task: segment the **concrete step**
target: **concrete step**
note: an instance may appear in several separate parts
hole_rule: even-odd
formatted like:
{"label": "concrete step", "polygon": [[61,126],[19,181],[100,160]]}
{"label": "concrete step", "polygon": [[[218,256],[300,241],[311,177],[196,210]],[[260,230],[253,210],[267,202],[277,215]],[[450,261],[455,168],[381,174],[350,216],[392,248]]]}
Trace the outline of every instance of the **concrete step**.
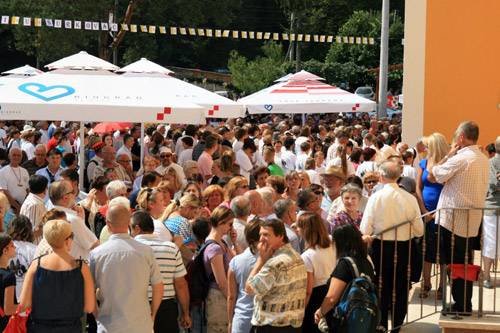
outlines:
{"label": "concrete step", "polygon": [[439,319],[439,327],[441,327],[443,333],[466,333],[479,332],[477,333],[486,332],[500,332],[500,316],[486,315],[479,318],[475,312],[469,317],[460,317],[460,319],[453,319],[454,315],[446,315],[448,316],[441,315]]}

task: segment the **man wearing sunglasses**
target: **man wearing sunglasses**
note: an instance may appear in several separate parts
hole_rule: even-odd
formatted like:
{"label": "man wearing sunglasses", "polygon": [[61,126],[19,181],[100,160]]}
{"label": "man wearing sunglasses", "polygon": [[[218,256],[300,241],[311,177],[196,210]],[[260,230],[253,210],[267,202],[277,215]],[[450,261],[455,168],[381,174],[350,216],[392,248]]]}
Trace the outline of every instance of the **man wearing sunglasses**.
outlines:
{"label": "man wearing sunglasses", "polygon": [[171,149],[167,147],[161,147],[159,155],[160,159],[161,165],[157,167],[155,171],[157,171],[160,175],[164,176],[168,169],[171,167],[174,169],[182,182],[185,183],[186,177],[183,168],[179,165],[174,162],[174,157]]}

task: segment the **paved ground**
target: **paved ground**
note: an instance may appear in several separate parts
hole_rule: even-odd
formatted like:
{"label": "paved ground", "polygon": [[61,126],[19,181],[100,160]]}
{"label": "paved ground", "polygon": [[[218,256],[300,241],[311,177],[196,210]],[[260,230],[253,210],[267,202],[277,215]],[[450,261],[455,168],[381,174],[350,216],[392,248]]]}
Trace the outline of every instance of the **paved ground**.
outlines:
{"label": "paved ground", "polygon": [[[411,289],[408,313],[408,320],[411,321],[424,317],[426,317],[403,328],[400,332],[407,333],[428,333],[441,332],[439,325],[441,305],[441,301],[435,300],[435,289],[432,290],[428,298],[423,300],[419,298],[420,288],[419,283]],[[483,292],[483,310],[491,312],[496,311],[496,317],[500,322],[500,272],[496,272],[497,277],[496,288],[492,289],[488,289],[482,288]],[[473,309],[477,312],[480,290],[476,282],[473,293]],[[469,319],[481,321],[475,314]],[[433,287],[438,283],[433,277],[432,281]],[[448,290],[447,300],[450,302],[450,295]],[[494,276],[491,277],[494,281]]]}

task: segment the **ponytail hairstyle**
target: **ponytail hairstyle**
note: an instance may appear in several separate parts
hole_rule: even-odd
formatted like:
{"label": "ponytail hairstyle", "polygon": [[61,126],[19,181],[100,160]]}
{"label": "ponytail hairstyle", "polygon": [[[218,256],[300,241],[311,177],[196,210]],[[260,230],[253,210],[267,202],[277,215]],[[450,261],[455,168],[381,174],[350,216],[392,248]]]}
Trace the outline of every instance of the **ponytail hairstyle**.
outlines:
{"label": "ponytail hairstyle", "polygon": [[177,212],[182,208],[190,207],[195,208],[199,208],[201,205],[200,199],[196,196],[192,194],[187,194],[178,199],[176,199],[171,202],[166,208],[161,219],[162,220],[164,221],[168,219],[172,213]]}
{"label": "ponytail hairstyle", "polygon": [[347,162],[346,149],[343,145],[339,145],[337,149],[337,155],[339,155],[341,159],[341,167],[344,174],[344,175],[348,175],[348,169]]}
{"label": "ponytail hairstyle", "polygon": [[158,195],[161,191],[157,189],[151,188],[149,188],[145,187],[147,188],[142,188],[138,194],[137,198],[137,202],[136,209],[141,210],[145,210],[143,211],[149,212],[149,203],[155,202]]}

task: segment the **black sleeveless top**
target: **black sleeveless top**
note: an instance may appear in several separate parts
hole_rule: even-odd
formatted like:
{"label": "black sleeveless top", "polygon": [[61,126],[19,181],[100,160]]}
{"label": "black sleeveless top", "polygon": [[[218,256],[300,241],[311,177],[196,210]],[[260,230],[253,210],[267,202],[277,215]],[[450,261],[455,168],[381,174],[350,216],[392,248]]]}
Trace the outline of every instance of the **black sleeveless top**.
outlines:
{"label": "black sleeveless top", "polygon": [[69,333],[76,332],[80,333],[82,329],[80,319],[83,314],[84,281],[81,271],[82,261],[78,259],[79,265],[75,269],[64,271],[55,271],[46,269],[40,266],[40,256],[33,284],[32,305],[32,309],[30,317],[30,332],[62,332]]}

